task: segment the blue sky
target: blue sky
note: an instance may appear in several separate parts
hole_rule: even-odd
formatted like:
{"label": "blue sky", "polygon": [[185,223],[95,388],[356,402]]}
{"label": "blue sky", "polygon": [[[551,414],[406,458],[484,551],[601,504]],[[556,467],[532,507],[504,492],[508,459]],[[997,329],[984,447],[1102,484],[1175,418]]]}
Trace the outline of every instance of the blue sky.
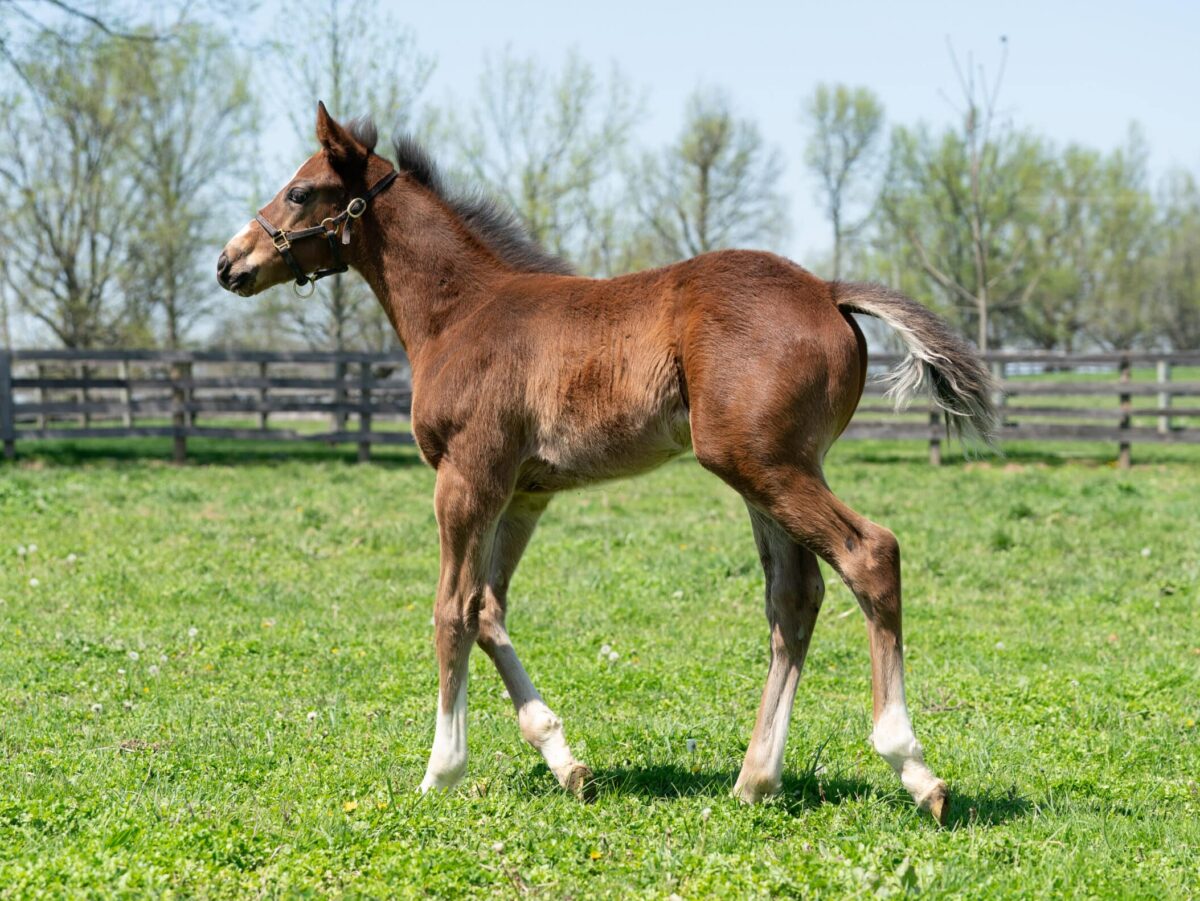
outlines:
{"label": "blue sky", "polygon": [[1009,61],[1000,104],[1017,122],[1061,143],[1076,141],[1107,150],[1121,143],[1131,121],[1142,125],[1157,173],[1174,164],[1200,170],[1200,2],[966,2],[889,2],[714,2],[703,0],[681,3],[621,0],[587,3],[498,0],[491,2],[388,2],[381,3],[414,29],[420,50],[437,58],[430,99],[473,96],[485,53],[507,46],[556,66],[571,47],[602,69],[614,61],[647,96],[647,115],[638,134],[641,141],[654,146],[670,140],[680,128],[685,98],[698,85],[722,85],[782,153],[787,163],[784,187],[792,200],[793,235],[786,250],[801,262],[826,250],[829,239],[800,160],[804,134],[797,117],[801,100],[820,80],[869,86],[883,99],[889,123],[948,122],[953,112],[946,98],[957,91],[946,43],[995,71],[1002,34],[1008,37]]}

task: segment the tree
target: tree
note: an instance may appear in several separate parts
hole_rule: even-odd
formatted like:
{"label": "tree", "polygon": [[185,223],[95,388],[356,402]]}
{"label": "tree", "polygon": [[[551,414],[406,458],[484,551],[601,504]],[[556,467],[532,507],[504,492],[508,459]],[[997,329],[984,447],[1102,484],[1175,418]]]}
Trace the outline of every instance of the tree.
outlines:
{"label": "tree", "polygon": [[685,124],[677,141],[657,155],[646,155],[635,183],[637,207],[656,244],[656,254],[660,262],[689,257],[715,249],[743,245],[775,246],[787,230],[784,198],[777,187],[783,168],[778,152],[766,146],[754,122],[736,118],[729,98],[719,91],[698,91],[688,101]]}
{"label": "tree", "polygon": [[1154,304],[1155,320],[1163,336],[1172,348],[1186,350],[1200,349],[1200,186],[1190,173],[1175,170],[1166,180],[1162,205],[1162,247],[1156,261],[1158,271],[1156,299]]}
{"label": "tree", "polygon": [[640,115],[640,106],[624,78],[615,69],[605,81],[575,53],[569,54],[559,73],[549,72],[531,59],[520,59],[507,50],[499,59],[488,57],[479,85],[480,95],[465,124],[455,124],[461,169],[518,214],[534,238],[551,251],[573,261],[587,274],[607,275],[627,269],[634,253],[623,239],[631,225],[623,215],[618,174],[632,127]]}
{"label": "tree", "polygon": [[1029,270],[1030,243],[1026,235],[1041,198],[1046,171],[1044,146],[1035,137],[1020,133],[998,116],[997,102],[1004,71],[1004,57],[997,77],[989,83],[984,72],[968,60],[965,70],[951,53],[964,104],[957,111],[960,124],[936,137],[924,126],[894,130],[885,185],[879,201],[889,233],[884,240],[904,246],[958,321],[975,327],[979,349],[986,350],[993,335],[992,317],[997,311],[1010,312],[1026,301],[1038,284]]}
{"label": "tree", "polygon": [[130,297],[145,298],[162,314],[165,346],[178,348],[189,328],[211,311],[213,295],[209,270],[224,237],[224,229],[213,225],[227,220],[240,181],[246,177],[255,117],[247,66],[228,49],[226,42],[197,25],[180,29],[171,41],[141,44],[128,55],[129,77],[142,87],[131,98],[127,139],[140,208],[130,231],[129,271],[124,284]]}
{"label": "tree", "polygon": [[851,219],[847,209],[867,196],[867,186],[862,184],[878,166],[883,130],[883,107],[875,94],[867,88],[820,84],[802,108],[802,119],[810,131],[804,155],[806,165],[818,180],[818,198],[832,227],[833,237],[832,278],[841,278],[845,243],[856,236],[868,221],[866,215]]}
{"label": "tree", "polygon": [[142,338],[145,324],[124,303],[115,290],[125,267],[124,238],[138,211],[136,190],[121,159],[126,147],[127,115],[131,93],[122,60],[130,45],[124,40],[93,34],[74,42],[46,33],[33,42],[21,65],[30,91],[14,99],[11,110],[0,125],[0,179],[12,205],[3,275],[21,310],[45,326],[67,347],[84,347]]}
{"label": "tree", "polygon": [[[387,128],[411,129],[418,122],[420,98],[435,67],[432,59],[418,52],[414,35],[368,0],[326,0],[323,13],[305,17],[309,29],[296,34],[294,5],[284,3],[279,14],[287,39],[273,46],[273,55],[280,70],[300,73],[299,80],[283,79],[280,101],[289,111],[299,146],[312,146],[313,113],[318,99],[342,117],[372,115]],[[315,301],[292,298],[275,306],[309,347],[342,349],[353,345],[386,349],[396,345],[394,332],[367,286],[357,274],[348,272],[319,283]]]}

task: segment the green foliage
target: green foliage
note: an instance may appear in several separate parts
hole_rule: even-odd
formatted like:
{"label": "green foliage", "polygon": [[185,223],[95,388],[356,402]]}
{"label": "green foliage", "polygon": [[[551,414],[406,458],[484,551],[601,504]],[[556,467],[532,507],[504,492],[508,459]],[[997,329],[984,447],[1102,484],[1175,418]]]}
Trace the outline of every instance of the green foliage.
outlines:
{"label": "green foliage", "polygon": [[623,75],[615,67],[605,79],[575,52],[570,52],[558,72],[546,68],[531,57],[521,58],[507,48],[499,57],[488,56],[479,83],[479,95],[464,122],[452,121],[461,171],[516,212],[536,240],[589,275],[610,275],[633,268],[637,240],[623,211],[619,189],[620,169],[634,126],[642,114],[641,103]]}
{"label": "green foliage", "polygon": [[833,235],[833,252],[832,279],[840,278],[845,245],[869,222],[864,215],[856,221],[848,220],[849,207],[857,201],[870,203],[873,198],[868,192],[874,186],[864,184],[875,169],[883,135],[884,109],[877,96],[867,88],[821,83],[803,106],[802,117],[808,132],[804,155],[805,164],[818,180],[818,198],[831,224]]}
{"label": "green foliage", "polygon": [[656,155],[646,154],[634,179],[636,204],[655,242],[657,262],[669,262],[726,247],[751,246],[774,247],[788,229],[784,202],[778,186],[783,164],[778,152],[766,146],[754,121],[736,117],[730,97],[718,90],[699,90],[689,98],[684,126],[676,143]]}
{"label": "green foliage", "polygon": [[[939,897],[1187,897],[1194,893],[1200,838],[1197,594],[1200,539],[1190,523],[1200,482],[1194,451],[1163,450],[1130,473],[1015,448],[1007,461],[928,468],[918,446],[856,442],[834,449],[828,479],[850,505],[897,531],[903,548],[909,699],[918,736],[956,797],[946,831],[919,814],[870,746],[869,664],[865,631],[854,598],[832,577],[793,717],[782,798],[746,808],[729,798],[768,665],[761,573],[741,501],[688,459],[646,477],[557,498],[513,583],[509,627],[532,677],[564,722],[573,747],[602,779],[598,803],[584,808],[563,793],[519,733],[502,685],[483,653],[472,655],[469,781],[450,797],[416,795],[432,736],[437,673],[429,621],[437,565],[430,474],[406,448],[369,467],[349,464],[350,454],[315,450],[307,460],[197,441],[195,453],[209,463],[181,468],[87,457],[89,445],[43,445],[38,456],[0,470],[0,832],[0,896],[482,896],[535,892],[552,897],[855,897],[920,892]],[[145,454],[166,457],[166,442],[146,443]],[[602,643],[619,652],[615,663],[598,656]]]}

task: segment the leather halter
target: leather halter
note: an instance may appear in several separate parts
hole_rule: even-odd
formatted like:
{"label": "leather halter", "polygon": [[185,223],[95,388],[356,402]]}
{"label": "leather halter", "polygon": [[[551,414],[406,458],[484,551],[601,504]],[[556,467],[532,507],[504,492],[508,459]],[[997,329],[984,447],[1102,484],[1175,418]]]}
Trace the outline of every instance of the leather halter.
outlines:
{"label": "leather halter", "polygon": [[[364,197],[356,197],[349,201],[345,210],[335,216],[323,219],[319,225],[293,231],[282,230],[275,227],[260,212],[254,217],[270,238],[273,245],[295,276],[294,291],[301,297],[311,296],[317,280],[328,276],[346,272],[348,268],[341,255],[341,245],[349,242],[349,222],[360,218],[366,211],[368,202],[388,187],[398,176],[398,171],[393,169],[370,188]],[[329,245],[333,261],[331,266],[317,269],[309,275],[305,273],[292,253],[291,247],[296,241],[319,236],[325,237]],[[312,291],[302,295],[298,289],[312,283]]]}

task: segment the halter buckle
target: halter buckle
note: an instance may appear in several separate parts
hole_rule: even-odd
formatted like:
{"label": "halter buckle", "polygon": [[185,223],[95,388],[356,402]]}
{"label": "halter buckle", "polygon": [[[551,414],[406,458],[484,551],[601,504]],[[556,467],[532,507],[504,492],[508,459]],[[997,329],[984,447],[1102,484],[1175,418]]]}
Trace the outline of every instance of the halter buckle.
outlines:
{"label": "halter buckle", "polygon": [[286,232],[281,231],[271,238],[273,246],[281,253],[291,248],[291,243],[288,238]]}

